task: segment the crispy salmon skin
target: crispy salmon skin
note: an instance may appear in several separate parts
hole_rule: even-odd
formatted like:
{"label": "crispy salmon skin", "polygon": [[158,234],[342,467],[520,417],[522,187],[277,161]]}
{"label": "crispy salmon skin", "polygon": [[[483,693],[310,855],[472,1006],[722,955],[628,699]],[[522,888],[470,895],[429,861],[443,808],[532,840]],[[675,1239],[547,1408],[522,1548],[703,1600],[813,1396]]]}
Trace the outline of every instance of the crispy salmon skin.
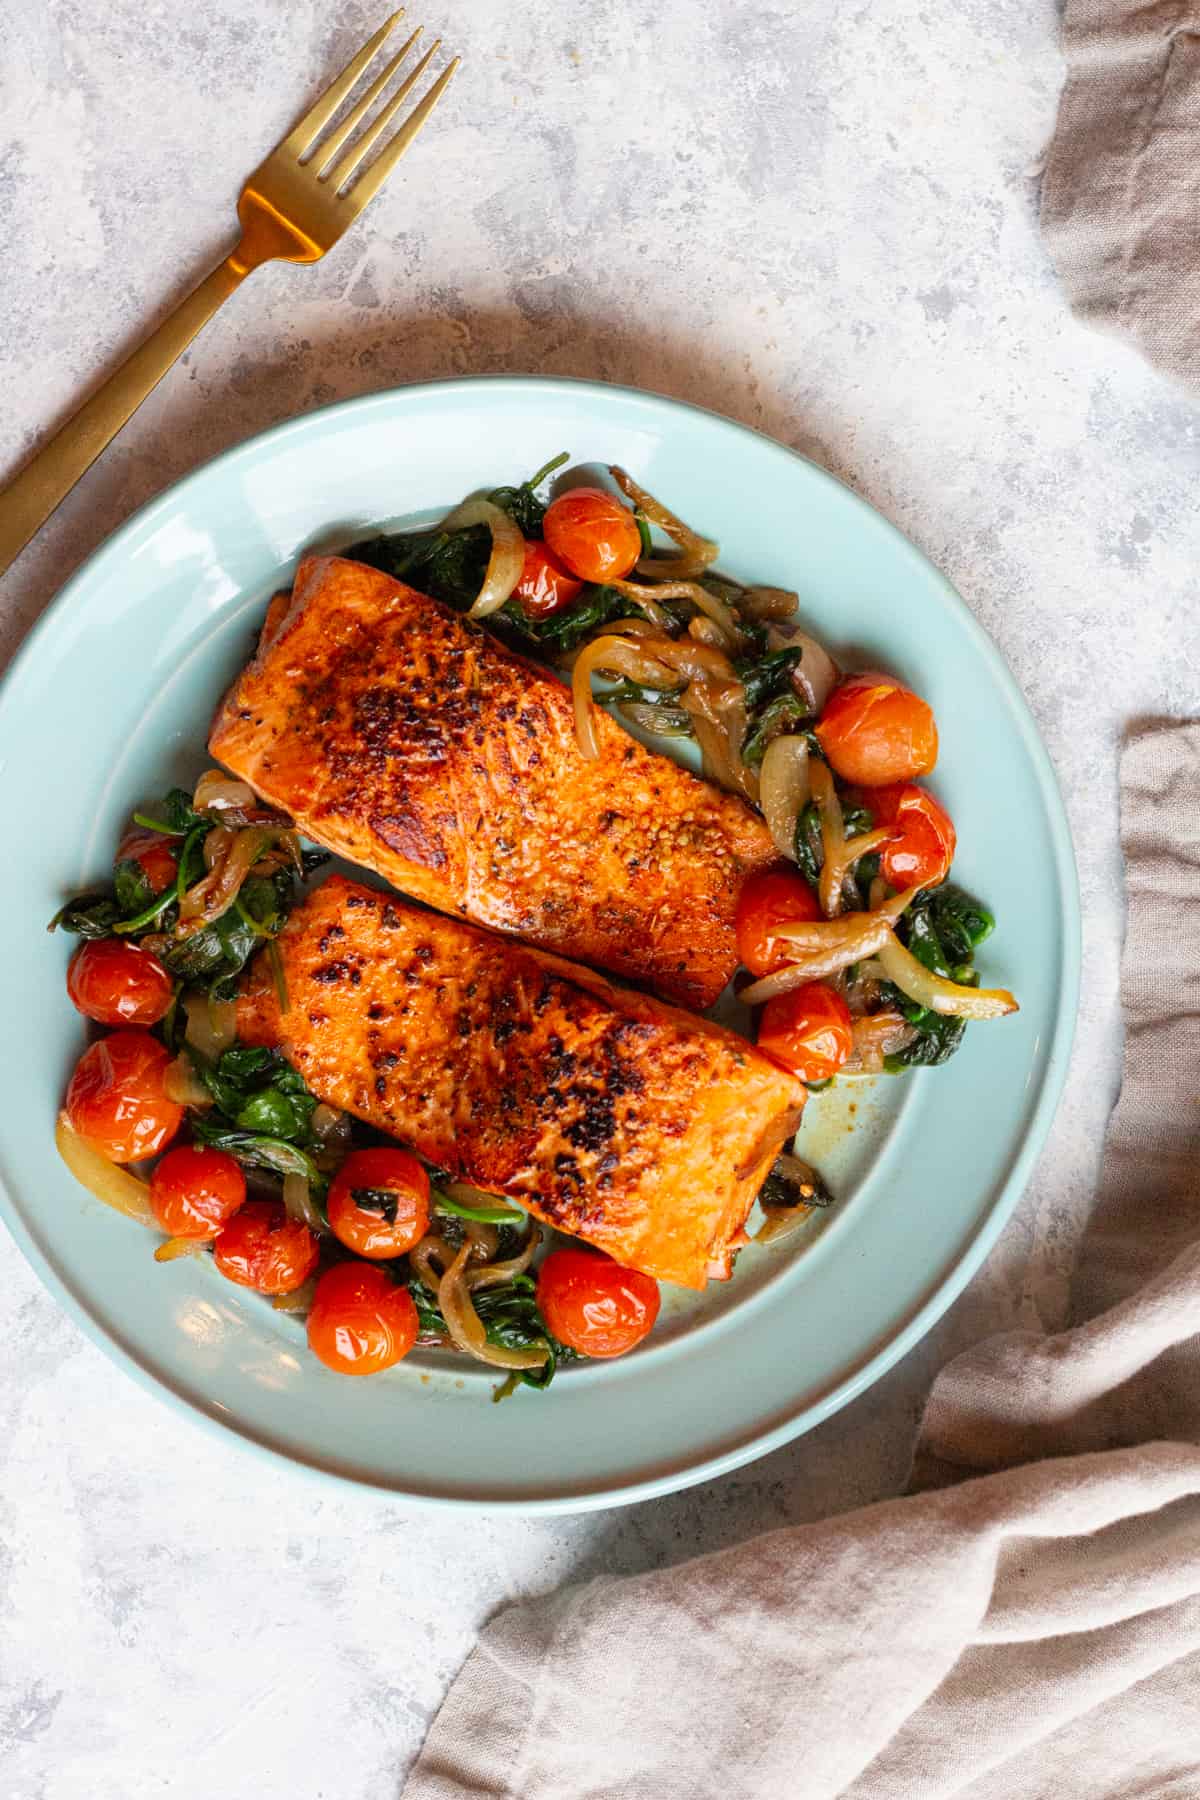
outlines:
{"label": "crispy salmon skin", "polygon": [[715,1000],[737,965],[733,916],[745,877],[778,860],[766,826],[747,806],[639,744],[605,714],[596,718],[600,758],[587,762],[577,747],[569,689],[442,604],[371,568],[343,559],[317,556],[301,563],[289,606],[275,601],[257,653],[219,709],[209,741],[213,754],[267,800],[290,813],[306,836],[437,908],[647,984],[666,997],[701,1010]]}
{"label": "crispy salmon skin", "polygon": [[281,1011],[271,972],[261,957],[247,975],[237,1015],[240,1039],[281,1049],[318,1097],[404,1142],[454,1176],[520,1203],[538,1218],[659,1279],[701,1289],[710,1276],[726,1276],[745,1217],[783,1137],[796,1127],[805,1092],[801,1083],[733,1033],[554,958],[335,875],[294,911],[278,941],[289,1007]]}

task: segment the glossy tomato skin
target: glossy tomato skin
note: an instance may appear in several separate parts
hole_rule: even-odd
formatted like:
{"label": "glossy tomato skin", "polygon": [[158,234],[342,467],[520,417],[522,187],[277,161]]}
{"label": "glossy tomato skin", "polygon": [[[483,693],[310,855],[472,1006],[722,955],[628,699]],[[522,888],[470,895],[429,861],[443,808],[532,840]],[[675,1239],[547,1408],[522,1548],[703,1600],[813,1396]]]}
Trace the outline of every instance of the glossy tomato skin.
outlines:
{"label": "glossy tomato skin", "polygon": [[150,1178],[150,1203],[160,1228],[171,1237],[202,1239],[214,1238],[246,1201],[246,1179],[238,1162],[227,1153],[202,1145],[184,1145],[171,1150],[159,1161]]}
{"label": "glossy tomato skin", "polygon": [[877,824],[892,827],[896,837],[881,850],[880,870],[891,886],[897,890],[937,885],[948,875],[956,849],[956,830],[948,814],[927,790],[914,783],[900,783],[872,791],[866,798],[875,815]]}
{"label": "glossy tomato skin", "polygon": [[161,833],[134,827],[123,837],[117,851],[116,861],[131,860],[138,862],[154,894],[158,895],[176,880],[178,861],[174,841]]}
{"label": "glossy tomato skin", "polygon": [[612,495],[600,488],[577,488],[557,498],[548,508],[543,521],[543,537],[552,554],[572,573],[587,582],[600,583],[628,577],[642,553],[641,536],[633,513]]}
{"label": "glossy tomato skin", "polygon": [[221,1273],[232,1281],[266,1295],[285,1294],[301,1287],[315,1269],[320,1255],[318,1238],[304,1223],[290,1218],[280,1202],[252,1200],[246,1202],[214,1239],[214,1260]]}
{"label": "glossy tomato skin", "polygon": [[813,982],[771,999],[764,1007],[757,1038],[758,1047],[807,1082],[828,1080],[845,1063],[853,1048],[853,1029],[850,1013],[842,997],[825,983]]}
{"label": "glossy tomato skin", "polygon": [[153,955],[136,944],[120,938],[87,940],[78,947],[68,964],[67,992],[76,1009],[91,1020],[110,1026],[131,1025],[150,1026],[162,1019],[168,1010],[174,990],[173,979]]}
{"label": "glossy tomato skin", "polygon": [[833,689],[814,732],[833,771],[845,781],[872,788],[910,780],[933,769],[937,758],[938,740],[934,717],[926,702],[893,677],[874,670],[850,676]]}
{"label": "glossy tomato skin", "polygon": [[646,1274],[625,1267],[600,1253],[571,1247],[553,1250],[542,1263],[537,1280],[537,1303],[547,1327],[557,1340],[591,1359],[617,1357],[634,1348],[652,1329],[661,1306],[658,1284]]}
{"label": "glossy tomato skin", "polygon": [[[429,1178],[422,1164],[410,1152],[385,1146],[354,1151],[347,1156],[331,1183],[326,1206],[331,1231],[344,1245],[367,1259],[384,1259],[404,1254],[415,1246],[429,1229]],[[385,1212],[357,1203],[355,1193],[369,1191],[387,1196]]]}
{"label": "glossy tomato skin", "polygon": [[735,916],[735,926],[739,960],[756,977],[768,975],[796,958],[786,940],[773,936],[775,928],[782,924],[816,921],[822,917],[817,895],[801,875],[788,870],[770,870],[750,877],[741,890]]}
{"label": "glossy tomato skin", "polygon": [[531,539],[526,542],[524,565],[514,593],[526,614],[534,619],[549,617],[571,603],[582,591],[584,583],[572,575],[542,541]]}
{"label": "glossy tomato skin", "polygon": [[332,1371],[349,1375],[366,1375],[379,1372],[399,1362],[411,1350],[418,1333],[418,1318],[414,1302],[406,1289],[397,1285],[382,1269],[350,1260],[330,1268],[319,1279],[307,1322],[308,1344],[314,1355]]}
{"label": "glossy tomato skin", "polygon": [[68,1085],[65,1108],[71,1128],[114,1163],[130,1163],[158,1154],[177,1132],[183,1120],[183,1108],[168,1098],[163,1084],[170,1058],[164,1046],[144,1029],[121,1029],[89,1046],[80,1059]]}

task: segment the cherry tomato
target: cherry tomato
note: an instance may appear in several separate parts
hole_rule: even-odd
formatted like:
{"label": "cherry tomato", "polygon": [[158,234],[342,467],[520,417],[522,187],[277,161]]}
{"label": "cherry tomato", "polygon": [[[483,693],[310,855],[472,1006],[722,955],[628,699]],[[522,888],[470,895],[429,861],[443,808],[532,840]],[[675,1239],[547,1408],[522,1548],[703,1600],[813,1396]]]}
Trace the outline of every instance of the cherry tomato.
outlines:
{"label": "cherry tomato", "polygon": [[159,894],[176,880],[178,861],[174,841],[159,832],[140,829],[132,829],[123,837],[117,851],[116,861],[133,860],[139,864],[154,894]]}
{"label": "cherry tomato", "polygon": [[241,1167],[230,1154],[199,1144],[176,1147],[164,1156],[153,1171],[150,1184],[150,1203],[160,1228],[171,1237],[205,1239],[216,1236],[246,1200],[246,1181]]}
{"label": "cherry tomato", "polygon": [[350,1152],[339,1169],[329,1189],[327,1211],[331,1231],[344,1245],[368,1259],[384,1259],[404,1254],[417,1244],[429,1228],[429,1178],[417,1157],[404,1150],[381,1147]]}
{"label": "cherry tomato", "polygon": [[151,1025],[157,1023],[169,1009],[174,986],[171,976],[150,952],[120,937],[85,941],[73,954],[67,970],[67,990],[72,1003],[85,1016],[104,1025]]}
{"label": "cherry tomato", "polygon": [[418,1315],[409,1291],[393,1282],[384,1270],[350,1260],[330,1268],[319,1279],[307,1322],[308,1346],[321,1362],[337,1373],[363,1376],[384,1370],[401,1360],[411,1349],[418,1333]]}
{"label": "cherry tomato", "polygon": [[574,1247],[554,1250],[544,1260],[538,1274],[536,1295],[539,1310],[555,1339],[591,1358],[611,1358],[630,1351],[652,1330],[661,1304],[657,1283],[645,1274],[622,1266],[606,1256]]}
{"label": "cherry tomato", "polygon": [[776,970],[796,957],[786,940],[774,936],[775,929],[782,924],[816,921],[822,917],[817,896],[802,876],[785,870],[772,870],[750,877],[741,890],[735,916],[735,926],[739,959],[752,974],[761,977]]}
{"label": "cherry tomato", "polygon": [[601,583],[627,577],[642,554],[641,536],[633,513],[611,494],[599,488],[584,487],[571,490],[551,503],[543,520],[543,537],[552,554],[573,574],[588,582]]}
{"label": "cherry tomato", "polygon": [[179,1129],[184,1109],[167,1097],[163,1080],[171,1059],[165,1047],[143,1029],[126,1029],[117,1031],[91,1045],[80,1058],[67,1089],[65,1108],[71,1128],[114,1163],[130,1163],[159,1153]]}
{"label": "cherry tomato", "polygon": [[835,1074],[853,1050],[853,1030],[849,1011],[842,997],[826,984],[814,982],[777,996],[765,1004],[758,1034],[758,1047],[807,1082],[824,1081]]}
{"label": "cherry tomato", "polygon": [[318,1238],[303,1222],[291,1218],[281,1203],[267,1200],[249,1200],[240,1209],[215,1237],[213,1250],[215,1265],[229,1280],[267,1295],[287,1294],[302,1286],[317,1266],[320,1250]]}
{"label": "cherry tomato", "polygon": [[841,779],[871,788],[911,779],[932,770],[937,760],[938,738],[932,711],[925,702],[896,679],[874,670],[851,676],[834,688],[814,732],[831,767]]}
{"label": "cherry tomato", "polygon": [[873,790],[866,797],[878,824],[894,827],[897,836],[881,850],[881,872],[893,888],[930,887],[946,879],[956,849],[956,832],[950,817],[928,791],[910,782]]}
{"label": "cherry tomato", "polygon": [[574,577],[541,541],[531,539],[526,542],[524,565],[514,593],[526,614],[534,618],[548,617],[569,604],[582,592],[583,583]]}

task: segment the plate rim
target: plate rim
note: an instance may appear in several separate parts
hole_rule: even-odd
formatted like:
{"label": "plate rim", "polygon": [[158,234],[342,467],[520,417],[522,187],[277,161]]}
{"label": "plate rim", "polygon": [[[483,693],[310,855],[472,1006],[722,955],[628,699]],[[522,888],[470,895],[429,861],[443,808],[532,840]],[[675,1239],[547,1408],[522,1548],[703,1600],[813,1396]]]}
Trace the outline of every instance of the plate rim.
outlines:
{"label": "plate rim", "polygon": [[944,1270],[926,1299],[895,1333],[819,1398],[803,1400],[777,1424],[678,1470],[565,1495],[538,1497],[422,1493],[280,1447],[232,1417],[216,1417],[200,1400],[182,1392],[123,1345],[90,1310],[34,1239],[4,1181],[0,1179],[0,1212],[8,1231],[43,1284],[89,1339],[144,1390],[227,1443],[231,1436],[275,1466],[417,1507],[531,1516],[602,1510],[667,1496],[741,1468],[803,1435],[866,1391],[924,1338],[982,1265],[1017,1206],[1050,1129],[1065,1083],[1077,1021],[1082,949],[1082,923],[1078,874],[1068,817],[1053,764],[1024,695],[998,648],[958,590],[930,558],[852,485],[777,438],[710,408],[650,389],[574,376],[515,375],[501,372],[403,384],[338,400],[273,424],[208,458],[146,501],[92,550],[40,613],[23,638],[0,680],[0,717],[10,708],[27,666],[70,607],[77,590],[123,553],[126,542],[176,502],[181,491],[225,467],[297,438],[339,416],[385,409],[406,397],[507,388],[528,395],[563,389],[614,396],[701,418],[763,446],[852,498],[864,523],[933,579],[995,679],[1034,772],[1049,831],[1061,929],[1058,994],[1040,1091],[986,1216],[957,1259]]}

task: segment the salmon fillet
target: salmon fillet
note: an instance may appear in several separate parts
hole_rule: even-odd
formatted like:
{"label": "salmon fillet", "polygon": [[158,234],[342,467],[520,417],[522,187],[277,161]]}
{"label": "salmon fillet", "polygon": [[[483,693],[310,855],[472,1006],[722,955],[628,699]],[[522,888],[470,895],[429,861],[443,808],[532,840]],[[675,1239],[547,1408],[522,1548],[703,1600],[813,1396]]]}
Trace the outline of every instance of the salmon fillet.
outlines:
{"label": "salmon fillet", "polygon": [[306,836],[428,904],[642,982],[671,999],[701,1009],[713,1002],[736,968],[734,909],[746,876],[779,860],[765,825],[746,805],[643,747],[604,713],[597,718],[600,759],[588,763],[577,748],[570,692],[565,685],[447,607],[362,564],[316,556],[301,563],[290,604],[276,597],[256,655],[217,712],[209,742],[213,755],[270,802],[290,813]]}
{"label": "salmon fillet", "polygon": [[795,1129],[805,1094],[803,1084],[730,1031],[523,946],[334,875],[294,911],[278,941],[290,1005],[282,1012],[264,958],[250,967],[238,1005],[240,1039],[280,1049],[319,1098],[396,1137],[454,1176],[518,1203],[538,1218],[657,1278],[698,1290],[710,1276],[726,1277],[747,1212],[781,1141]]}

